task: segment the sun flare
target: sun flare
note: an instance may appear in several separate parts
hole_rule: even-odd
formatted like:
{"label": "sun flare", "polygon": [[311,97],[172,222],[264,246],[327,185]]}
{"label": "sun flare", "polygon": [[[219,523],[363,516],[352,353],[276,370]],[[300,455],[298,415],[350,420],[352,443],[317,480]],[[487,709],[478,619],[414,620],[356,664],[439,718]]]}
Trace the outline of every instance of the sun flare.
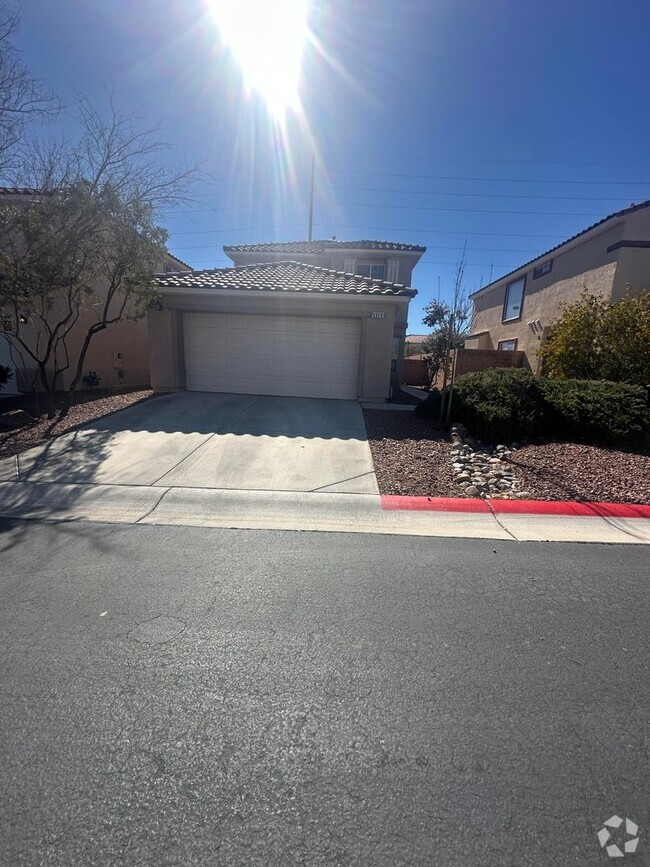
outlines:
{"label": "sun flare", "polygon": [[241,67],[247,88],[258,92],[273,115],[282,116],[290,109],[296,109],[299,104],[299,83],[303,50],[307,39],[307,0],[212,0],[213,13],[223,38]]}

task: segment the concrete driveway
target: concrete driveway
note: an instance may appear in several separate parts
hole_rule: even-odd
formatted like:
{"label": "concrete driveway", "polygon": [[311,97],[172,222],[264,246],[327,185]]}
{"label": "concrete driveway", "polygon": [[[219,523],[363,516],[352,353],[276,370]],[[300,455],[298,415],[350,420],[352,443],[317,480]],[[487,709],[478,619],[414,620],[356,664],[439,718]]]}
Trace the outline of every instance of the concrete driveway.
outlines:
{"label": "concrete driveway", "polygon": [[[27,481],[252,490],[378,494],[378,489],[361,409],[356,401],[185,392],[158,397],[99,420],[19,456],[20,480]],[[17,479],[15,458],[0,462],[0,481]]]}

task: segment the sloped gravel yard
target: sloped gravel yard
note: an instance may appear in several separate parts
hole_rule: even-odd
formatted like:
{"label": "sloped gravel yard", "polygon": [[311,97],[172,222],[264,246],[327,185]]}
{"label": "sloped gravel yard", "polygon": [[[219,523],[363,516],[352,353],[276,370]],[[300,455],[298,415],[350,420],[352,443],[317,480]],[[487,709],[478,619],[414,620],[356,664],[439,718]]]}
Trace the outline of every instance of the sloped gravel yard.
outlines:
{"label": "sloped gravel yard", "polygon": [[451,445],[447,432],[429,420],[420,418],[411,412],[364,410],[364,417],[380,492],[384,494],[445,497],[460,496],[458,487],[453,478],[450,455]]}
{"label": "sloped gravel yard", "polygon": [[509,461],[514,469],[516,477],[521,480],[521,489],[529,491],[534,499],[551,500],[582,500],[644,504],[650,504],[650,456],[582,444],[550,442],[549,443],[524,446],[513,452]]}
{"label": "sloped gravel yard", "polygon": [[[519,490],[529,492],[533,500],[580,500],[650,504],[650,456],[581,444],[550,442],[524,445],[512,452],[509,462],[520,482]],[[447,432],[428,420],[419,418],[410,412],[397,412],[365,410],[364,416],[380,492],[384,494],[441,497],[461,497],[465,496],[453,477],[450,458],[451,445]]]}
{"label": "sloped gravel yard", "polygon": [[20,428],[12,430],[0,430],[0,458],[11,457],[43,443],[72,429],[149,398],[154,394],[151,388],[109,395],[97,395],[81,393],[78,397],[79,402],[71,408],[63,419],[47,419],[46,415],[41,416],[35,423],[30,423]]}

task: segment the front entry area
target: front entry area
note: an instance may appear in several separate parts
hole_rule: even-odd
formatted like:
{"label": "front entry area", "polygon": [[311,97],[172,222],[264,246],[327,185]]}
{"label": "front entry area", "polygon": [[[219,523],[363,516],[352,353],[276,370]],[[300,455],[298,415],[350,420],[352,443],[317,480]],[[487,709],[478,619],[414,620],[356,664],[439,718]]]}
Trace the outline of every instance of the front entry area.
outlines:
{"label": "front entry area", "polygon": [[184,340],[186,387],[190,391],[212,392],[355,400],[358,393],[358,365],[360,341],[360,320],[350,318],[341,318],[204,313],[186,313],[184,317]]}

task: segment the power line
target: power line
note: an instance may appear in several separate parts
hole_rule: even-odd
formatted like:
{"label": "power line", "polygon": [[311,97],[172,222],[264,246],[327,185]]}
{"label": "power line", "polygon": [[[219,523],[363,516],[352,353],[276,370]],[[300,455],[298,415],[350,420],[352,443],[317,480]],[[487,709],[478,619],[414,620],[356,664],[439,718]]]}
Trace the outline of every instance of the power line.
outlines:
{"label": "power line", "polygon": [[[472,247],[468,248],[473,252],[491,252],[532,254],[537,253],[536,249],[520,249],[498,248],[486,248]],[[209,245],[193,245],[182,247],[176,247],[177,250],[182,251],[195,249],[199,250],[212,249],[217,245]],[[429,246],[427,250],[453,250],[462,251],[465,247],[443,246],[435,245],[437,246]],[[291,253],[286,254],[291,257]]]}
{"label": "power line", "polygon": [[[353,226],[346,224],[345,228],[348,230],[358,230],[363,231],[367,230],[393,232],[399,233],[406,232],[410,232],[424,234],[445,234],[469,236],[483,236],[506,237],[560,239],[564,236],[556,235],[518,234],[519,233],[496,232],[459,231],[443,230],[425,230],[412,227],[400,228],[392,228],[373,226]],[[193,235],[220,234],[222,230],[218,229],[216,230],[207,230],[175,231],[171,233],[175,237],[179,235]],[[335,227],[335,224],[320,223],[319,226]],[[242,231],[250,231],[250,228],[240,230]],[[276,228],[288,228],[283,225]]]}
{"label": "power line", "polygon": [[[558,165],[621,166],[650,166],[648,162],[595,161],[537,160],[501,159],[486,159],[463,157],[436,157],[408,156],[400,153],[400,159],[404,160],[434,162],[496,164],[554,165]],[[371,154],[365,159],[378,159],[387,160],[394,159],[395,155],[385,155]]]}
{"label": "power line", "polygon": [[[517,211],[485,209],[439,207],[431,206],[379,204],[361,202],[337,202],[320,200],[315,203],[320,206],[342,207],[361,207],[379,209],[445,212],[454,213],[483,213],[495,215],[518,215],[552,217],[602,217],[602,213],[586,212],[547,212]],[[213,208],[193,209],[181,210],[181,214],[200,213],[218,213],[221,209]],[[255,209],[276,207],[275,203],[267,205],[255,205]],[[292,207],[306,206],[303,203],[291,203]],[[233,210],[240,210],[239,206]]]}
{"label": "power line", "polygon": [[[384,193],[425,196],[446,196],[488,198],[502,198],[565,201],[599,201],[618,202],[625,201],[630,197],[622,196],[548,196],[536,194],[529,195],[523,194],[492,194],[473,192],[452,192],[428,190],[419,190],[373,187],[354,187],[335,185],[327,185],[327,190],[337,190],[351,192]],[[242,191],[233,189],[225,190],[218,194],[213,193],[205,194],[195,194],[192,199],[213,198],[223,196],[242,195],[247,196],[271,194],[272,195],[285,195],[283,188],[273,187]],[[229,210],[233,207],[219,207],[214,210]],[[248,208],[253,205],[249,204],[234,207]]]}
{"label": "power line", "polygon": [[[419,263],[418,267],[423,265],[440,266],[455,266],[459,263],[455,262],[433,262]],[[492,261],[487,263],[469,262],[466,263],[468,267],[489,267],[498,263]],[[213,265],[216,262],[222,262],[229,263],[229,260],[221,259],[204,259],[198,260],[197,264],[201,264],[205,263]],[[504,267],[510,267],[509,266],[502,266]]]}
{"label": "power line", "polygon": [[620,186],[635,185],[650,186],[650,181],[632,181],[570,180],[527,179],[523,178],[499,178],[464,176],[416,175],[399,173],[356,171],[340,171],[332,170],[327,174],[342,175],[393,177],[419,179],[446,180],[457,180],[479,182],[535,183],[550,184],[595,185],[616,185]]}

